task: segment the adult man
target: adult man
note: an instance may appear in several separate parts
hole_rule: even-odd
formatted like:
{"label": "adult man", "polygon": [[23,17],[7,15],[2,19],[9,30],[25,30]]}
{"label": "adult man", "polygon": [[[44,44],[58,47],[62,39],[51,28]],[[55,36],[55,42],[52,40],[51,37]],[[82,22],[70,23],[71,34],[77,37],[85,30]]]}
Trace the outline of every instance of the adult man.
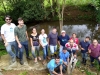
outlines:
{"label": "adult man", "polygon": [[98,60],[100,66],[100,44],[97,43],[99,42],[95,39],[94,38],[92,45],[91,43],[88,49],[88,51],[90,54],[91,66],[93,67],[94,66],[93,61],[94,63],[94,59]]}
{"label": "adult man", "polygon": [[67,68],[69,61],[69,54],[70,56],[69,52],[68,52],[66,47],[63,47],[63,50],[59,53],[60,59],[62,59],[63,60],[65,64],[61,65],[63,66],[63,71],[65,72]]}
{"label": "adult man", "polygon": [[52,31],[48,36],[48,41],[50,48],[51,54],[51,56],[52,58],[55,53],[56,55],[57,45],[57,40],[58,36],[57,29],[55,28],[53,28]]}
{"label": "adult man", "polygon": [[65,47],[65,45],[69,40],[70,39],[68,35],[66,33],[64,29],[63,31],[62,29],[61,34],[62,35],[58,36],[58,43],[60,47],[59,53],[60,52],[64,49],[62,48]]}
{"label": "adult man", "polygon": [[18,18],[18,25],[15,29],[15,37],[18,44],[19,50],[20,64],[23,65],[24,64],[23,59],[23,53],[24,49],[22,48],[25,48],[26,54],[26,58],[31,59],[29,56],[28,45],[28,37],[26,25],[25,26],[24,22],[22,18]]}
{"label": "adult man", "polygon": [[[14,30],[16,26],[14,25],[16,24],[11,23],[12,19],[8,14],[5,18],[6,23],[3,25],[2,24],[1,31],[1,36],[5,44],[6,49],[10,56],[11,56],[12,62],[13,64],[16,60],[16,56],[18,57],[18,52],[17,54],[18,50],[17,52],[17,46],[15,41]],[[12,45],[14,47],[16,54],[15,56],[14,52],[12,50]]]}
{"label": "adult man", "polygon": [[[63,60],[59,58],[61,57],[57,56],[56,58],[51,60],[47,65],[47,67],[50,73],[50,75],[63,75],[62,70],[62,68]],[[56,72],[55,69],[60,69],[60,73]]]}
{"label": "adult man", "polygon": [[72,39],[70,40],[69,41],[69,42],[65,44],[65,46],[70,54],[72,54],[70,53],[76,54],[76,53],[78,49],[78,45],[75,43],[74,42]]}
{"label": "adult man", "polygon": [[91,44],[89,43],[90,37],[86,37],[84,41],[81,41],[79,45],[81,50],[82,56],[82,62],[85,66],[86,64],[87,57],[88,49],[89,46]]}

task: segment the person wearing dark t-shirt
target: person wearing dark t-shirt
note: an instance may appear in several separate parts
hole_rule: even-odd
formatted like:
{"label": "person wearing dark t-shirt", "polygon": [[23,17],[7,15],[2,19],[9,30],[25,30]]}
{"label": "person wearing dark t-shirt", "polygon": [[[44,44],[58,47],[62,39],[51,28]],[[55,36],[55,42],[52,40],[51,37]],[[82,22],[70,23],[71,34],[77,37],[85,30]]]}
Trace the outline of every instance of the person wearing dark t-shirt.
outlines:
{"label": "person wearing dark t-shirt", "polygon": [[[39,58],[39,34],[37,34],[36,28],[33,28],[32,30],[32,34],[30,36],[31,47],[33,58],[34,56],[35,60],[34,62],[37,62],[37,57],[38,57],[39,60],[41,60],[40,56]],[[37,54],[37,55],[36,57],[36,52]]]}
{"label": "person wearing dark t-shirt", "polygon": [[88,49],[88,48],[90,44],[89,42],[90,38],[88,37],[86,37],[84,41],[81,41],[79,45],[81,50],[82,56],[82,62],[85,66],[86,64],[87,57]]}
{"label": "person wearing dark t-shirt", "polygon": [[51,57],[53,57],[53,55],[56,55],[57,45],[57,40],[58,36],[57,29],[55,28],[53,28],[51,33],[49,33],[48,37],[48,41],[50,48],[51,53]]}
{"label": "person wearing dark t-shirt", "polygon": [[70,38],[69,37],[63,29],[61,32],[61,34],[62,35],[58,36],[58,43],[60,48],[59,51],[60,52],[64,49],[62,48],[66,46],[65,45],[69,40]]}

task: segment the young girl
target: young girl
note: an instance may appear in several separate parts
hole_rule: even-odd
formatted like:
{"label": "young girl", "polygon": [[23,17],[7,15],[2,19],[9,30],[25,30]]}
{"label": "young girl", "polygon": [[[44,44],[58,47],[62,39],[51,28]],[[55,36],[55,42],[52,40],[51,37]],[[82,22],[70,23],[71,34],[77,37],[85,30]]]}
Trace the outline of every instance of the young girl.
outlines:
{"label": "young girl", "polygon": [[[36,28],[34,28],[32,29],[32,34],[30,35],[30,43],[31,43],[32,55],[33,55],[33,57],[35,58],[35,61],[34,62],[37,62],[37,57],[38,57],[39,60],[41,60],[41,58],[39,57],[39,47],[40,45],[39,45],[39,35],[37,34]],[[36,56],[36,53],[37,53],[37,56]],[[35,53],[35,52],[37,52]]]}

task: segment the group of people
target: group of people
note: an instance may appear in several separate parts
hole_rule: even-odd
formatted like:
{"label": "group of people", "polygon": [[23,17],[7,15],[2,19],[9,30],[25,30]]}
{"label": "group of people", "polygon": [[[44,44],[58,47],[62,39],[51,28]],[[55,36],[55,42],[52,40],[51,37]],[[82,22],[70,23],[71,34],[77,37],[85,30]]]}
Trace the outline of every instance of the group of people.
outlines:
{"label": "group of people", "polygon": [[[63,71],[66,70],[66,69],[71,58],[72,53],[75,59],[77,58],[77,51],[78,53],[81,49],[82,58],[82,62],[85,66],[86,64],[88,53],[90,56],[91,65],[93,68],[94,64],[93,63],[95,58],[99,63],[100,66],[100,45],[96,39],[95,38],[91,44],[90,42],[90,38],[89,36],[85,37],[85,39],[81,41],[80,42],[75,33],[74,32],[70,38],[69,35],[67,35],[65,30],[63,30],[61,31],[61,35],[58,35],[56,27],[52,28],[52,30],[48,35],[46,34],[44,29],[42,29],[40,34],[38,34],[36,28],[34,27],[32,28],[32,32],[29,37],[27,31],[27,27],[24,23],[24,20],[22,18],[18,18],[18,23],[17,27],[14,23],[11,23],[12,19],[11,16],[7,15],[5,18],[5,22],[7,22],[1,26],[1,36],[3,40],[7,51],[11,57],[11,58],[12,63],[16,62],[16,58],[20,59],[20,64],[23,65],[24,63],[23,59],[23,55],[24,49],[26,52],[26,58],[30,60],[32,60],[33,59],[29,56],[28,41],[30,41],[31,47],[31,51],[34,58],[34,62],[38,62],[38,60],[41,60],[40,53],[39,54],[40,46],[41,46],[43,50],[43,64],[47,63],[46,62],[46,59],[51,59],[49,63],[48,61],[47,67],[51,75],[63,75]],[[59,52],[57,54],[57,44],[59,48]],[[12,50],[12,46],[14,47],[14,51]],[[59,70],[59,72],[55,71],[55,69]],[[48,50],[48,49],[50,48],[50,54]]]}

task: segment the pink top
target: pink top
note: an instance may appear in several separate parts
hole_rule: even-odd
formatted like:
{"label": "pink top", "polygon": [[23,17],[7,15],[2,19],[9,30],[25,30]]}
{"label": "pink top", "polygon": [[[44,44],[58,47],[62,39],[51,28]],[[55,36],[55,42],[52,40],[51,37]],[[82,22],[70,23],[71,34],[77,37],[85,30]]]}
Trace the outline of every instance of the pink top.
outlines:
{"label": "pink top", "polygon": [[75,42],[73,43],[79,44],[79,42],[78,38],[73,39],[71,36],[70,41],[71,39]]}
{"label": "pink top", "polygon": [[93,57],[97,57],[100,56],[100,45],[99,43],[95,49],[93,44],[91,44],[88,49],[92,50],[91,51],[90,55]]}
{"label": "pink top", "polygon": [[65,46],[67,49],[78,50],[78,46],[75,42],[72,47],[69,42],[65,44]]}

